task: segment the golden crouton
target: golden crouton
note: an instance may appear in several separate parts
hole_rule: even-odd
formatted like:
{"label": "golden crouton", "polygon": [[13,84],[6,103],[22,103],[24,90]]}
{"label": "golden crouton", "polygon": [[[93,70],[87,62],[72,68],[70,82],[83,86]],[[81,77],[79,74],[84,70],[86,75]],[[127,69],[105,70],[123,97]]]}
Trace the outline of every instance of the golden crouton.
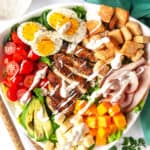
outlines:
{"label": "golden crouton", "polygon": [[144,54],[144,50],[142,49],[140,49],[136,52],[135,56],[134,56],[130,59],[134,62],[139,60]]}
{"label": "golden crouton", "polygon": [[95,53],[95,57],[99,59],[104,61],[110,58],[110,57],[114,57],[115,53],[113,49],[104,49],[102,50],[96,50]]}
{"label": "golden crouton", "polygon": [[126,23],[128,20],[129,16],[129,12],[127,10],[120,8],[116,8],[115,11],[115,16],[116,16],[118,20],[117,24],[117,28],[118,26],[119,28],[126,24]]}
{"label": "golden crouton", "polygon": [[[104,38],[102,36],[104,35],[98,34],[94,34],[96,35],[92,35],[83,39],[82,43],[84,47],[88,48],[87,45],[91,40],[94,41],[101,40],[99,39]],[[96,49],[103,49],[105,46],[105,44],[101,44],[99,47],[98,45]]]}
{"label": "golden crouton", "polygon": [[112,49],[116,52],[120,51],[119,43],[114,39],[111,37],[110,40],[111,41],[105,44],[107,48],[108,49]]}
{"label": "golden crouton", "polygon": [[104,65],[100,71],[99,74],[104,77],[108,72],[110,69],[111,68],[107,65]]}
{"label": "golden crouton", "polygon": [[114,15],[111,20],[109,24],[109,28],[110,30],[114,29],[116,25],[118,20],[116,16]]}
{"label": "golden crouton", "polygon": [[112,7],[104,5],[102,5],[100,6],[99,15],[100,15],[103,22],[109,23],[114,13],[114,10],[116,10]]}
{"label": "golden crouton", "polygon": [[135,36],[133,40],[138,43],[142,43],[147,44],[145,43],[150,43],[150,36]]}
{"label": "golden crouton", "polygon": [[124,42],[121,31],[119,30],[121,29],[116,29],[111,31],[107,34],[114,39],[120,44],[122,44]]}
{"label": "golden crouton", "polygon": [[126,56],[130,58],[134,56],[135,56],[136,53],[138,49],[140,49],[144,48],[144,45],[139,43],[137,43],[133,41],[125,41],[125,42],[122,48],[121,49],[121,53]]}
{"label": "golden crouton", "polygon": [[89,32],[89,34],[96,34],[102,32],[106,31],[105,30],[105,28],[103,24],[96,20],[90,20],[86,22],[86,26]]}
{"label": "golden crouton", "polygon": [[128,40],[132,40],[132,34],[131,33],[126,26],[123,26],[121,29],[121,31],[123,35],[125,41]]}
{"label": "golden crouton", "polygon": [[105,61],[103,60],[98,60],[95,64],[93,70],[95,72],[99,70],[105,63]]}
{"label": "golden crouton", "polygon": [[126,25],[127,27],[131,32],[132,34],[137,35],[141,35],[142,33],[141,27],[140,26],[137,22],[133,21],[129,21],[129,23],[128,21]]}

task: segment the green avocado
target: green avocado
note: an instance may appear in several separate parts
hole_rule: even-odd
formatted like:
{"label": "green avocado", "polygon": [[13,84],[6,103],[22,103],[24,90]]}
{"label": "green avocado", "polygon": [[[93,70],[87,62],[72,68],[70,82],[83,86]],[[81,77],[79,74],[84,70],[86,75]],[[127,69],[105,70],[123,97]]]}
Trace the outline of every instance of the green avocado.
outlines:
{"label": "green avocado", "polygon": [[38,98],[33,98],[30,103],[26,106],[19,119],[22,125],[27,131],[27,132],[31,137],[35,138],[36,141],[43,141],[48,140],[50,136],[53,131],[51,121],[48,116],[44,103],[39,100]]}

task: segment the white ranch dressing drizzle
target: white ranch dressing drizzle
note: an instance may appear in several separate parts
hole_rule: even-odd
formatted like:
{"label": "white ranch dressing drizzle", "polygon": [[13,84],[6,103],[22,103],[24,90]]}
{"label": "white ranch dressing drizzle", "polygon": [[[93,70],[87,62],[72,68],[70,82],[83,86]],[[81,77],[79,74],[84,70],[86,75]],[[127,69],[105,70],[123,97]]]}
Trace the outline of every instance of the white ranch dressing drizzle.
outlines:
{"label": "white ranch dressing drizzle", "polygon": [[68,98],[67,99],[67,100],[62,103],[61,104],[59,107],[59,108],[63,107],[71,101],[72,99],[76,94],[74,94]]}
{"label": "white ranch dressing drizzle", "polygon": [[43,109],[41,107],[40,109],[37,113],[36,115],[39,120],[43,122],[46,122],[50,119],[48,117],[44,117]]}
{"label": "white ranch dressing drizzle", "polygon": [[[104,84],[101,89],[98,90],[92,93],[91,97],[90,95],[90,101],[85,105],[86,106],[82,108],[78,113],[79,115],[83,115],[87,110],[94,102],[96,98],[102,95],[106,96],[104,95],[106,94],[108,89],[112,86],[113,86],[113,83],[111,82],[107,82],[109,83]],[[119,79],[119,80],[121,83],[122,88],[116,93],[112,99],[112,102],[116,102],[121,96],[124,90],[125,90],[129,83],[131,79],[130,78],[130,74],[133,72],[129,71],[124,71]]]}
{"label": "white ranch dressing drizzle", "polygon": [[63,34],[69,30],[71,26],[71,22],[68,22],[66,23],[60,27],[58,25],[57,27],[58,31],[56,31],[60,34]]}
{"label": "white ranch dressing drizzle", "polygon": [[79,83],[74,81],[75,82],[73,82],[69,85],[67,87],[64,80],[62,80],[62,85],[60,89],[60,95],[64,98],[68,97],[69,93],[75,88],[79,85]]}
{"label": "white ranch dressing drizzle", "polygon": [[32,91],[35,86],[39,83],[42,78],[43,80],[46,75],[47,70],[47,66],[42,69],[36,72],[35,76],[32,83],[30,87],[26,92],[20,99],[20,102],[23,103],[28,103],[29,100],[28,99],[29,96],[31,91]]}
{"label": "white ranch dressing drizzle", "polygon": [[116,57],[111,61],[111,65],[112,69],[119,69],[122,65],[122,58],[121,60],[122,54],[118,53],[114,56]]}
{"label": "white ranch dressing drizzle", "polygon": [[68,45],[67,52],[66,50],[67,54],[71,54],[76,48],[77,47],[77,43],[71,43]]}
{"label": "white ranch dressing drizzle", "polygon": [[59,86],[60,85],[56,85],[54,89],[49,92],[50,97],[51,96],[54,95],[57,90],[58,90]]}
{"label": "white ranch dressing drizzle", "polygon": [[93,39],[89,39],[91,40],[86,44],[86,48],[93,50],[94,50],[98,48],[103,44],[110,42],[110,41],[109,37],[104,37],[102,38],[97,40]]}
{"label": "white ranch dressing drizzle", "polygon": [[82,48],[78,49],[75,53],[75,54],[79,54],[83,49],[84,48]]}

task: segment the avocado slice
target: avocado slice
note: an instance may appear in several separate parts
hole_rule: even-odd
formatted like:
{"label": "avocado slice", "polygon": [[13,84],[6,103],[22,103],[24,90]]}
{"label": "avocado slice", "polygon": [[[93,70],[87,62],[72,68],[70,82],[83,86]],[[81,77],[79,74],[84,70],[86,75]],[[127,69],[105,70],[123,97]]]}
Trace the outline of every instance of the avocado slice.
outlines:
{"label": "avocado slice", "polygon": [[34,138],[35,138],[36,141],[42,141],[47,140],[49,139],[51,134],[53,131],[51,120],[49,118],[45,107],[44,102],[42,102],[37,98],[33,98],[30,103],[26,106],[19,119],[20,121],[20,122],[27,131],[29,135],[30,136]]}
{"label": "avocado slice", "polygon": [[[50,119],[46,120],[48,121],[44,121],[42,122],[43,128],[45,133],[46,139],[49,139],[53,131],[53,129],[52,124]],[[43,114],[44,118],[49,118],[48,115],[48,113],[47,113],[45,105],[43,105]]]}
{"label": "avocado slice", "polygon": [[34,137],[34,121],[33,123],[34,117],[34,101],[31,101],[25,108],[21,115],[20,116],[20,120],[19,118],[20,122],[27,131],[27,134],[28,132],[29,136]]}

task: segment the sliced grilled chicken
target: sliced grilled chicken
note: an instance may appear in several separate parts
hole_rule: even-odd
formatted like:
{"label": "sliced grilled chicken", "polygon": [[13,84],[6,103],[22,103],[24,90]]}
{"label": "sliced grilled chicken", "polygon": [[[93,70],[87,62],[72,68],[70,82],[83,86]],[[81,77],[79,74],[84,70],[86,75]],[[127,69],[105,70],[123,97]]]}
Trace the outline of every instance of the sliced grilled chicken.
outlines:
{"label": "sliced grilled chicken", "polygon": [[[80,92],[84,94],[85,92],[86,94],[86,92],[89,87],[89,83],[87,83],[82,77],[81,79],[83,79],[79,81],[81,82],[78,81],[79,79],[78,80],[75,78],[73,78],[73,75],[69,75],[72,76],[68,78],[68,77],[61,72],[56,68],[53,68],[53,70],[55,73],[56,74],[61,78],[66,81],[66,82],[70,84],[75,81],[75,82],[79,82],[79,85],[77,86]],[[83,84],[82,82],[83,80]]]}
{"label": "sliced grilled chicken", "polygon": [[88,75],[92,74],[93,70],[93,64],[92,64],[85,60],[81,58],[69,56],[70,55],[66,55],[62,53],[58,53],[60,54],[56,54],[54,57],[54,59],[56,66],[60,68],[61,66],[61,68],[65,65],[70,66],[68,67],[73,67],[74,69],[80,73],[85,74],[83,75]]}
{"label": "sliced grilled chicken", "polygon": [[89,61],[90,62],[96,62],[96,57],[94,56],[94,52],[85,48],[82,46],[77,46],[74,52],[74,55],[78,57]]}

